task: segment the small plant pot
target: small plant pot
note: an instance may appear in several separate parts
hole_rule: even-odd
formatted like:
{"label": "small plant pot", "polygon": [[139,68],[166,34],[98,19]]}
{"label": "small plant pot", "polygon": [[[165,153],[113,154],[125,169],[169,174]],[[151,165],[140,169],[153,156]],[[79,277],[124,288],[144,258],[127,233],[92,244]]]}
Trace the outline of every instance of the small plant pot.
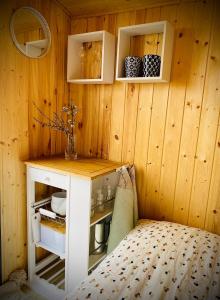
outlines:
{"label": "small plant pot", "polygon": [[125,58],[125,77],[139,77],[141,72],[142,65],[142,61],[141,57],[137,56],[128,56],[126,57]]}
{"label": "small plant pot", "polygon": [[144,55],[143,58],[143,77],[156,77],[160,76],[160,72],[161,58],[160,56],[152,54],[148,54],[150,55]]}

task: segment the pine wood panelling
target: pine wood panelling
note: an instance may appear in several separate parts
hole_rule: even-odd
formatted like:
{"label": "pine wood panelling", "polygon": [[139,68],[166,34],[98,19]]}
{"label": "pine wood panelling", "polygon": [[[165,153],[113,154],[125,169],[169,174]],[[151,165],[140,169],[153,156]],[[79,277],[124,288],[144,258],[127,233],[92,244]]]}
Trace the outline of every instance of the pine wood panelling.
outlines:
{"label": "pine wood panelling", "polygon": [[59,2],[63,4],[71,13],[74,16],[82,16],[107,14],[117,12],[122,12],[130,10],[141,9],[149,7],[157,7],[161,5],[165,5],[179,3],[181,0],[128,0],[130,1],[124,0],[110,0],[112,1],[95,0],[91,1],[91,0],[78,1],[66,0],[59,0]]}
{"label": "pine wood panelling", "polygon": [[163,150],[159,195],[160,206],[159,213],[160,218],[168,220],[172,220],[172,216],[173,208],[177,166],[179,150],[179,145],[182,126],[183,109],[185,100],[186,82],[189,75],[189,67],[191,60],[191,49],[193,41],[193,32],[192,25],[195,8],[195,3],[189,4],[181,4],[177,12],[177,31],[176,29],[173,63],[169,93],[165,132]]}
{"label": "pine wood panelling", "polygon": [[[64,142],[60,134],[52,132],[46,128],[42,128],[34,122],[33,117],[37,115],[33,105],[33,101],[47,114],[52,115],[53,111],[60,111],[62,105],[68,101],[68,86],[66,82],[66,50],[67,36],[70,30],[70,18],[53,1],[29,0],[12,0],[8,1],[1,1],[0,6],[0,118],[1,125],[0,128],[0,151],[1,181],[0,185],[1,213],[1,238],[3,279],[5,280],[10,273],[17,268],[22,268],[26,266],[26,182],[25,166],[22,161],[31,158],[42,155],[46,155],[63,151]],[[12,42],[9,32],[9,21],[13,10],[24,5],[29,5],[39,10],[47,20],[51,29],[52,39],[52,45],[48,55],[40,59],[31,59],[27,58],[18,52]]]}
{"label": "pine wood panelling", "polygon": [[[161,163],[163,151],[163,146],[165,123],[166,119],[167,107],[169,88],[170,84],[168,83],[163,85],[159,84],[154,84],[154,89],[152,102],[152,106],[151,125],[149,135],[149,146],[147,154],[146,176],[150,184],[147,184],[145,198],[147,199],[146,204],[146,211],[150,211],[149,217],[155,218],[157,216],[157,212],[159,208],[159,192]],[[162,7],[160,13],[160,20],[168,20],[175,28],[176,15],[177,6],[168,6],[166,7]],[[160,47],[161,43],[157,46]],[[160,42],[160,39],[157,40]]]}
{"label": "pine wood panelling", "polygon": [[[133,163],[134,159],[135,143],[136,137],[137,115],[138,111],[139,91],[139,85],[132,84],[127,84],[125,99],[124,117],[123,128],[128,129],[123,131],[122,146],[122,161],[127,161],[125,162]],[[143,50],[144,46],[143,45],[143,41],[142,36],[140,40],[136,38],[133,42],[133,46],[131,43],[131,47],[130,51],[132,55],[133,52],[139,53]],[[130,25],[137,24],[142,21],[144,24],[145,18],[145,10],[136,11],[136,12],[134,21],[130,22]]]}
{"label": "pine wood panelling", "polygon": [[[210,50],[208,54],[208,62],[206,78],[204,90],[204,98],[203,102],[197,147],[196,152],[196,158],[193,181],[189,215],[189,222],[195,226],[204,227],[208,198],[210,190],[210,181],[213,169],[213,159],[216,142],[217,131],[218,127],[220,106],[220,97],[219,93],[220,83],[220,41],[218,34],[220,27],[220,22],[218,14],[219,8],[220,8],[219,1],[216,1],[214,9],[215,13],[213,29],[210,44]],[[216,201],[214,197],[213,202]]]}
{"label": "pine wood panelling", "polygon": [[[156,86],[151,84],[150,90],[152,90],[150,112],[150,124],[148,136],[148,146],[146,150],[145,157],[145,172],[146,176],[145,176],[144,191],[143,197],[147,200],[144,204],[143,211],[140,215],[145,215],[145,211],[151,211],[151,214],[149,217],[153,217],[153,207],[151,193],[151,189],[155,190],[154,189],[153,185],[149,184],[150,182],[149,177],[154,176],[152,173],[154,166],[153,164],[157,162],[151,160],[151,153],[153,156],[153,151],[154,146],[152,147],[153,140],[152,139],[151,132],[154,125],[155,116],[154,111],[154,97],[156,94],[154,90]],[[158,43],[160,43],[160,35],[156,34],[145,36],[144,53],[154,53],[159,54],[159,50],[160,48]],[[145,22],[152,22],[160,20],[161,8],[147,9],[146,15]],[[142,85],[141,88],[146,89],[146,85]],[[155,191],[152,192],[155,193]],[[151,210],[150,209],[151,206]]]}
{"label": "pine wood panelling", "polygon": [[[220,104],[219,85],[219,76],[220,72],[219,61],[220,54],[219,35],[219,21],[217,16],[219,9],[219,3],[215,0],[206,1],[182,1],[173,5],[166,5],[158,7],[97,17],[80,19],[72,19],[72,24],[78,22],[96,24],[92,27],[87,26],[86,32],[96,28],[112,31],[106,25],[111,17],[114,21],[116,33],[118,27],[147,22],[163,20],[169,20],[175,27],[174,51],[172,64],[171,81],[166,84],[128,84],[116,82],[111,86],[84,87],[83,97],[77,86],[71,85],[71,95],[82,100],[82,122],[80,131],[84,146],[82,153],[103,157],[118,161],[127,161],[135,164],[137,172],[137,185],[140,216],[173,221],[200,227],[215,232],[220,233],[219,212],[220,207],[219,168],[219,135],[218,129]],[[161,41],[161,34],[133,38],[130,52],[140,56],[149,51],[160,53]],[[82,26],[82,33],[86,27]]]}
{"label": "pine wood panelling", "polygon": [[[72,19],[70,28],[70,19],[61,7],[51,0],[12,0],[1,2],[0,17],[0,45],[0,71],[0,172],[3,270],[5,279],[12,270],[26,265],[26,200],[25,169],[21,160],[62,152],[65,144],[61,134],[41,127],[32,120],[36,113],[33,105],[33,101],[46,113],[52,115],[54,111],[59,112],[63,104],[67,102],[70,96],[79,107],[77,135],[77,147],[80,154],[108,158],[112,160],[134,162],[137,170],[137,184],[140,216],[174,221],[200,227],[220,234],[220,138],[219,134],[220,90],[220,40],[219,36],[220,26],[218,14],[220,9],[218,0],[199,1],[178,1],[173,5],[167,5],[151,8],[86,18]],[[67,35],[104,29],[117,35],[118,27],[168,19],[175,26],[175,38],[171,77],[171,82],[166,84],[128,84],[115,81],[113,85],[66,85],[66,53]],[[41,11],[49,23],[52,35],[52,47],[47,56],[41,59],[28,59],[21,55],[13,46],[8,30],[8,22],[13,9],[23,5],[31,5]],[[161,35],[154,35],[134,38],[132,42],[131,53],[142,55],[147,51],[160,53]],[[95,53],[89,52],[87,59],[88,66],[92,67],[95,73],[98,69],[98,63],[94,65]],[[94,43],[92,50],[99,51]]]}
{"label": "pine wood panelling", "polygon": [[[109,158],[112,160],[122,160],[122,156],[123,134],[124,116],[125,98],[126,90],[126,86],[127,85],[116,82],[113,86],[112,95],[112,99],[111,122],[110,136],[109,151]],[[134,14],[128,13],[121,13],[117,15],[116,34],[117,36],[117,28],[120,27],[128,25],[132,23],[132,15]]]}
{"label": "pine wood panelling", "polygon": [[[1,171],[2,175],[1,181],[1,229],[2,237],[1,241],[2,255],[6,257],[2,264],[4,270],[12,269],[15,264],[22,266],[25,262],[25,251],[24,251],[26,239],[26,215],[24,198],[25,194],[25,179],[24,168],[20,160],[27,158],[28,152],[28,102],[27,83],[25,80],[28,70],[27,60],[20,58],[18,52],[12,54],[9,37],[3,33],[5,32],[3,24],[7,29],[8,15],[11,11],[10,4],[5,5],[5,11],[0,10],[0,18],[3,22],[1,26],[1,39],[0,44],[5,46],[4,53],[1,45],[0,63],[1,66],[0,71],[0,92],[1,122],[0,134],[1,146],[1,155],[2,167]],[[20,228],[19,232],[17,231],[18,225]],[[21,149],[21,143],[23,146]]]}
{"label": "pine wood panelling", "polygon": [[[148,88],[147,90],[145,84],[140,84],[139,89],[139,101],[137,121],[136,139],[135,150],[134,162],[137,170],[137,179],[138,183],[137,188],[139,199],[145,199],[147,184],[146,167],[147,169],[147,155],[149,143],[149,134],[151,122],[152,105],[153,95],[153,84],[149,84]],[[145,12],[144,20],[140,23],[148,22],[152,22],[159,17],[160,9],[156,8],[157,9],[150,9]],[[143,51],[147,50],[151,50],[155,51],[157,45],[151,44],[154,40],[155,36],[157,41],[157,35],[148,35],[143,38],[144,45],[143,46]],[[143,217],[145,213],[147,204],[149,204],[145,201],[141,201],[139,204],[139,212],[141,217]],[[157,15],[156,18],[153,16]]]}
{"label": "pine wood panelling", "polygon": [[135,142],[136,133],[137,111],[139,95],[139,86],[136,85],[131,83],[132,84],[128,84],[126,93],[126,97],[124,113],[124,119],[123,128],[127,128],[123,132],[122,154],[122,161],[127,161],[125,162],[133,163],[134,158]]}
{"label": "pine wood panelling", "polygon": [[[70,84],[70,92],[71,98],[78,107],[79,110],[77,116],[78,126],[76,129],[76,142],[77,150],[79,153],[83,153],[83,135],[81,124],[82,126],[82,116],[83,106],[82,108],[83,102],[85,89],[84,85],[74,85]],[[71,34],[83,33],[86,32],[87,28],[87,19],[76,19],[78,20],[73,20],[71,23]]]}
{"label": "pine wood panelling", "polygon": [[220,166],[220,122],[218,125],[218,133],[216,141],[215,150],[215,154],[213,168],[211,182],[208,201],[208,206],[206,214],[206,217],[205,228],[209,231],[215,232],[220,235],[220,217],[219,219],[220,203],[219,199],[220,191],[220,176],[219,172]]}
{"label": "pine wood panelling", "polygon": [[[194,38],[192,50],[192,55],[190,69],[190,73],[187,82],[185,101],[184,113],[180,146],[178,167],[174,205],[174,220],[182,223],[187,222],[188,211],[191,192],[193,171],[194,170],[195,154],[198,137],[198,133],[203,97],[204,85],[207,62],[208,46],[210,37],[212,21],[211,21],[213,10],[213,1],[210,1],[210,5],[207,6],[200,2],[196,5],[193,29],[194,27]],[[184,189],[184,195],[182,192]]]}
{"label": "pine wood panelling", "polygon": [[[138,199],[145,199],[145,193],[147,180],[146,171],[147,163],[146,159],[147,155],[148,143],[149,134],[151,118],[152,97],[153,91],[153,86],[149,89],[145,89],[140,84],[139,98],[138,113],[137,120],[136,139],[134,161],[137,173],[136,176],[138,184],[137,185]],[[144,217],[144,213],[146,204],[146,201],[139,201],[139,213],[141,217]]]}
{"label": "pine wood panelling", "polygon": [[[111,118],[112,98],[113,86],[111,85],[102,85],[100,88],[100,97],[99,114],[98,137],[98,156],[105,158],[108,158],[109,148],[108,142],[110,134],[111,124]],[[99,29],[103,27],[104,30],[106,30],[115,35],[116,33],[116,16],[114,15],[110,15],[103,17],[99,18]]]}

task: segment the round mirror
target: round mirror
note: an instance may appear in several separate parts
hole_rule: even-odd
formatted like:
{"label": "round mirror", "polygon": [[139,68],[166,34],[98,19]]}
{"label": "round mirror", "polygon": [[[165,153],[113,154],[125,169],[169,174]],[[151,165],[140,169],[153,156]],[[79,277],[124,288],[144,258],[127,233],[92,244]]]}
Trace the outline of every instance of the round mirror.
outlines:
{"label": "round mirror", "polygon": [[50,47],[51,41],[51,36],[49,27],[44,17],[36,10],[31,7],[22,7],[17,10],[13,13],[10,23],[10,30],[13,41],[18,50],[28,57],[34,58],[38,58],[46,55]]}

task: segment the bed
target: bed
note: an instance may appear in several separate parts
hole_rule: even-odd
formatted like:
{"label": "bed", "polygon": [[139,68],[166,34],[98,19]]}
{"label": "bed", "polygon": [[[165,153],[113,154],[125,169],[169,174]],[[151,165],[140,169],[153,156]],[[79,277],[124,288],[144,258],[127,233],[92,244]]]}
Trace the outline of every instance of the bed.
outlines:
{"label": "bed", "polygon": [[137,226],[122,240],[118,246],[98,267],[92,274],[83,281],[72,298],[76,300],[91,299],[113,300],[116,299],[125,300],[130,299],[152,299],[156,300],[161,299],[167,300],[178,299],[220,299],[220,237],[202,230],[185,226],[179,224],[162,221],[141,220]]}

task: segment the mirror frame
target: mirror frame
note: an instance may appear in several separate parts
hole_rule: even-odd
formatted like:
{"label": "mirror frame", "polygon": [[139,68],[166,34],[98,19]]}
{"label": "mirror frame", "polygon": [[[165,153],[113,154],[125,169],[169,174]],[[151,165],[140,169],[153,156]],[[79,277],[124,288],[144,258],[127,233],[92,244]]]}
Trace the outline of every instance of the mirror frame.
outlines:
{"label": "mirror frame", "polygon": [[[11,17],[10,22],[10,33],[14,44],[19,51],[27,57],[30,58],[34,58],[36,59],[44,57],[49,51],[51,46],[51,32],[48,24],[46,20],[39,11],[29,6],[22,6],[14,11]],[[37,57],[29,55],[27,55],[25,51],[21,48],[20,49],[19,44],[16,38],[16,36],[14,30],[14,20],[16,16],[16,15],[21,9],[25,9],[29,11],[37,18],[41,25],[43,29],[45,35],[45,39],[49,40],[48,41],[48,45],[47,48],[43,51],[42,55],[41,55]]]}

